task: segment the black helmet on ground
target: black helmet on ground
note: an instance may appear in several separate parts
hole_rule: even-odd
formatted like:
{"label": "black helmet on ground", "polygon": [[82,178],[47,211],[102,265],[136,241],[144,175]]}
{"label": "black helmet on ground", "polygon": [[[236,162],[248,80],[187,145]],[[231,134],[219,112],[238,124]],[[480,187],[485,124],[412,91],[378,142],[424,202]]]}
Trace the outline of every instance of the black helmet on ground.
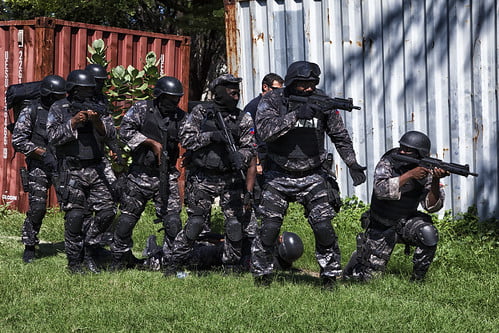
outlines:
{"label": "black helmet on ground", "polygon": [[162,94],[177,96],[182,96],[184,95],[182,83],[175,77],[166,76],[159,79],[156,84],[154,88],[153,93],[154,97],[158,97]]}
{"label": "black helmet on ground", "polygon": [[40,88],[40,94],[43,96],[47,96],[51,94],[61,95],[65,95],[66,93],[66,81],[61,77],[57,75],[50,75],[45,77],[42,81]]}
{"label": "black helmet on ground", "polygon": [[89,72],[85,70],[73,70],[68,76],[66,82],[66,91],[71,91],[74,87],[78,86],[87,87],[95,87],[96,85],[95,79],[93,75]]}
{"label": "black helmet on ground", "polygon": [[289,66],[286,74],[284,83],[287,87],[293,84],[294,81],[314,81],[317,85],[319,82],[319,78],[321,71],[318,65],[314,63],[306,61],[298,61],[293,63]]}
{"label": "black helmet on ground", "polygon": [[296,233],[290,232],[284,232],[282,235],[282,240],[278,246],[278,251],[279,257],[287,263],[291,263],[295,261],[301,257],[304,251],[303,243],[300,237]]}
{"label": "black helmet on ground", "polygon": [[85,70],[89,72],[93,75],[95,79],[107,79],[107,72],[105,68],[101,65],[97,64],[90,64],[85,67]]}
{"label": "black helmet on ground", "polygon": [[425,157],[429,156],[431,146],[431,142],[427,135],[421,132],[417,131],[408,131],[403,135],[399,141],[399,145],[415,149],[419,153],[420,157]]}

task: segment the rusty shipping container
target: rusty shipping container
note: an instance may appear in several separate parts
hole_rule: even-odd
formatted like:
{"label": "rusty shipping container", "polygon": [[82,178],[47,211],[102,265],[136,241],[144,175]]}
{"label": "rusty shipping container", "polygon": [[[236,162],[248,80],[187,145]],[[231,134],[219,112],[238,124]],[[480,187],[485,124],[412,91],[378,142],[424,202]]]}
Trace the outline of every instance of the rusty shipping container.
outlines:
{"label": "rusty shipping container", "polygon": [[[83,68],[88,64],[85,57],[89,56],[87,48],[94,40],[103,39],[107,48],[106,55],[111,67],[122,65],[126,67],[130,65],[141,70],[148,51],[154,51],[159,61],[160,75],[176,76],[181,82],[187,92],[189,84],[189,71],[190,37],[161,34],[73,22],[50,18],[42,17],[30,20],[0,22],[0,58],[3,64],[0,69],[0,74],[4,79],[4,84],[0,85],[1,107],[3,115],[0,120],[0,126],[3,130],[3,139],[0,146],[2,155],[0,161],[0,178],[1,204],[8,204],[21,211],[26,211],[28,204],[28,195],[22,191],[18,170],[24,163],[24,155],[14,152],[11,143],[11,136],[6,127],[12,119],[11,111],[7,110],[5,96],[8,85],[39,80],[47,75],[55,74],[66,78],[70,71]],[[51,191],[48,204],[52,206],[57,204],[55,193]],[[187,94],[181,101],[181,107],[187,110]]]}

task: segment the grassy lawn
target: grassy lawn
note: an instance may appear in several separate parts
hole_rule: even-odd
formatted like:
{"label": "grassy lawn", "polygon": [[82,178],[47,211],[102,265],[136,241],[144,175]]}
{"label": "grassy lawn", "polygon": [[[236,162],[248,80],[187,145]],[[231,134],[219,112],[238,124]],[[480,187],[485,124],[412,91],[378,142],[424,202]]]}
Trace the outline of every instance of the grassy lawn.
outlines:
{"label": "grassy lawn", "polygon": [[[234,276],[213,272],[201,275],[191,272],[185,279],[165,278],[158,272],[130,270],[117,273],[104,272],[98,275],[73,276],[66,271],[66,260],[63,250],[63,221],[61,213],[51,211],[46,218],[39,237],[45,242],[40,245],[40,256],[33,264],[24,264],[21,259],[23,249],[19,236],[24,216],[18,213],[2,210],[0,214],[0,287],[0,332],[286,332],[499,332],[499,262],[497,232],[484,233],[464,226],[466,221],[457,222],[448,217],[438,222],[441,238],[437,255],[424,284],[412,284],[408,282],[412,266],[410,257],[403,255],[403,245],[397,245],[385,276],[368,284],[358,284],[341,281],[334,292],[322,290],[315,275],[318,271],[313,252],[313,235],[298,206],[291,206],[282,230],[298,232],[306,244],[304,256],[294,265],[305,272],[280,273],[270,288],[255,288],[251,274]],[[354,200],[334,221],[345,264],[355,247],[355,234],[361,230],[357,219],[365,208]],[[152,209],[148,209],[134,231],[134,252],[139,258],[147,236],[157,232],[159,226],[152,223],[153,217]],[[215,211],[214,218],[215,229],[221,225],[221,214]]]}

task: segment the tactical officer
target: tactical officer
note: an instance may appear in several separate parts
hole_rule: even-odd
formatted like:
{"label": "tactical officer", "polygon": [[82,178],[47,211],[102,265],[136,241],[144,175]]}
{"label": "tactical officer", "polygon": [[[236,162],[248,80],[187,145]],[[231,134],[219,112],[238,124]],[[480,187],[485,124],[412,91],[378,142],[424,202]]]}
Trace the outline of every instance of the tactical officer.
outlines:
{"label": "tactical officer", "polygon": [[210,83],[210,89],[215,97],[213,101],[195,106],[182,125],[180,134],[182,146],[188,150],[190,155],[186,164],[188,175],[186,194],[186,200],[188,219],[184,228],[176,237],[173,247],[173,254],[171,258],[165,258],[165,262],[169,263],[165,270],[165,276],[173,274],[180,266],[185,265],[195,242],[202,230],[215,198],[220,196],[220,204],[225,216],[225,239],[223,250],[222,261],[226,270],[230,271],[237,270],[241,256],[241,247],[243,235],[243,227],[241,223],[241,218],[243,211],[244,172],[255,155],[254,123],[250,115],[237,108],[240,93],[239,84],[243,80],[228,73],[220,76]]}
{"label": "tactical officer", "polygon": [[340,252],[331,219],[336,215],[330,200],[338,194],[326,180],[327,176],[322,166],[327,156],[324,146],[324,133],[327,133],[343,160],[349,168],[355,186],[364,182],[366,178],[364,173],[365,167],[361,167],[357,162],[351,139],[337,110],[321,107],[308,101],[313,94],[316,99],[329,98],[315,86],[319,83],[320,68],[317,64],[304,61],[299,61],[290,65],[285,76],[285,88],[273,90],[263,96],[257,110],[256,123],[258,133],[267,146],[267,160],[264,170],[265,183],[259,210],[262,217],[262,226],[252,246],[252,271],[257,285],[270,285],[273,268],[272,247],[276,240],[285,214],[290,201],[297,201],[305,207],[305,214],[314,233],[316,246],[316,257],[320,267],[320,276],[326,288],[334,286],[336,277],[341,275]]}
{"label": "tactical officer", "polygon": [[[34,101],[22,110],[13,130],[12,143],[15,150],[26,155],[27,177],[23,177],[23,185],[29,193],[29,207],[22,231],[22,241],[25,246],[23,261],[28,263],[35,259],[35,245],[39,243],[38,236],[46,212],[47,194],[50,187],[55,181],[57,165],[53,150],[49,148],[46,128],[48,112],[52,103],[66,96],[65,81],[62,77],[55,75],[49,75],[42,80],[40,88],[40,98]],[[20,170],[23,174],[26,169]]]}
{"label": "tactical officer", "polygon": [[166,253],[170,252],[171,243],[182,227],[180,217],[181,205],[178,186],[179,172],[176,167],[176,163],[179,156],[179,126],[186,113],[177,106],[184,93],[181,82],[173,77],[166,76],[159,79],[156,84],[153,93],[156,99],[149,101],[139,101],[129,109],[122,121],[120,129],[120,137],[132,149],[132,163],[129,168],[126,188],[123,194],[120,207],[121,213],[115,232],[111,249],[113,253],[113,263],[111,268],[115,270],[123,268],[129,263],[135,261],[131,251],[133,245],[132,238],[132,232],[144,209],[148,200],[153,199],[156,207],[157,222],[162,222],[165,230],[164,244]]}
{"label": "tactical officer", "polygon": [[94,77],[96,84],[94,91],[94,94],[92,99],[96,102],[101,104],[107,107],[109,102],[107,96],[103,92],[105,82],[108,77],[106,69],[102,65],[96,64],[90,64],[85,67],[85,70],[91,73]]}
{"label": "tactical officer", "polygon": [[[198,240],[194,242],[193,248],[186,262],[186,267],[190,269],[205,270],[222,266],[223,249],[225,240],[222,235],[210,232],[199,236]],[[304,251],[303,243],[300,237],[296,233],[290,232],[284,232],[278,239],[273,248],[274,265],[277,270],[288,270],[292,268],[293,263],[301,257]],[[162,265],[163,252],[163,248],[156,244],[156,235],[151,235],[147,240],[143,254],[146,258],[144,261],[144,267],[153,270],[160,270]],[[240,264],[244,271],[250,271],[249,263],[243,255]]]}
{"label": "tactical officer", "polygon": [[[74,70],[68,76],[66,82],[67,98],[55,102],[50,109],[47,122],[47,130],[49,143],[55,146],[59,169],[59,189],[62,199],[62,208],[65,212],[65,249],[68,260],[68,267],[71,273],[82,273],[83,257],[86,251],[86,265],[91,272],[99,272],[93,258],[93,251],[98,244],[93,244],[97,235],[108,229],[116,214],[116,208],[111,195],[104,172],[105,165],[103,161],[104,153],[102,142],[104,137],[110,138],[115,136],[115,129],[112,118],[106,113],[99,113],[92,109],[82,110],[74,105],[81,105],[90,100],[94,94],[95,82],[93,75],[84,70]],[[84,230],[83,226],[85,218],[92,218],[92,223],[88,230]]]}
{"label": "tactical officer", "polygon": [[426,210],[431,213],[438,211],[443,206],[444,192],[438,181],[449,173],[439,168],[429,169],[397,160],[395,155],[402,154],[417,158],[429,157],[431,145],[430,139],[423,133],[416,131],[409,131],[402,136],[399,142],[401,147],[391,149],[383,155],[375,170],[373,192],[369,211],[363,214],[361,221],[365,231],[357,236],[357,250],[352,255],[344,271],[344,277],[367,281],[384,271],[396,243],[399,242],[416,247],[413,258],[413,269],[411,281],[422,281],[425,276],[434,257],[438,240],[438,233],[432,222],[431,216],[417,210],[419,203]]}

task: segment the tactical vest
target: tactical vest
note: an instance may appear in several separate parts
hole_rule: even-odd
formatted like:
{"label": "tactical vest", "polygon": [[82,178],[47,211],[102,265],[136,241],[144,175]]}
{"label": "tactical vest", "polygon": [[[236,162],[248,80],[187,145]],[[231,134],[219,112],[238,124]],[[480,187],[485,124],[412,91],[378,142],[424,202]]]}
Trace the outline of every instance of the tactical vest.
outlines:
{"label": "tactical vest", "polygon": [[[321,156],[325,154],[324,143],[324,133],[321,129],[323,119],[314,118],[310,120],[298,120],[296,127],[272,142],[267,142],[267,151],[268,157],[280,167],[285,168],[285,164],[289,159],[304,160],[309,160],[308,166],[307,170],[313,169],[321,165]],[[287,98],[283,98],[283,103],[280,107],[280,112],[282,116],[295,109],[288,103]],[[307,171],[305,170],[288,170],[291,171]]]}
{"label": "tactical vest", "polygon": [[[102,146],[97,140],[94,134],[94,128],[91,122],[87,121],[84,126],[77,129],[78,135],[78,140],[72,140],[62,145],[56,147],[57,158],[73,157],[81,161],[88,160],[94,160],[101,159],[104,155]],[[64,104],[67,110],[72,116],[74,112],[70,104]]]}
{"label": "tactical vest", "polygon": [[[164,136],[167,132],[167,128],[169,120],[168,118],[163,118],[160,112],[154,105],[153,101],[149,100],[147,103],[147,110],[145,114],[144,121],[139,131],[148,138],[163,144],[164,140]],[[148,146],[141,145],[132,152],[132,164],[157,169],[158,167],[158,161],[152,150]]]}
{"label": "tactical vest", "polygon": [[[371,204],[370,208],[373,216],[377,216],[383,219],[383,222],[393,222],[392,225],[395,225],[400,219],[409,217],[414,215],[417,211],[419,204],[420,197],[424,190],[424,185],[414,179],[410,179],[401,189],[401,196],[399,200],[380,200],[373,194],[371,200]],[[391,162],[395,166],[394,171],[395,172],[394,176],[400,176],[408,170],[398,166],[396,161],[394,161],[391,155],[397,153],[395,149],[393,149],[385,155]]]}
{"label": "tactical vest", "polygon": [[[229,158],[229,152],[225,143],[217,143],[213,142],[199,149],[192,152],[191,162],[194,167],[197,167],[217,173],[221,173],[234,170]],[[208,115],[201,127],[201,132],[221,131],[221,128],[216,118],[213,103],[207,103],[205,106]],[[232,134],[235,143],[239,142],[241,135],[239,125],[245,113],[238,109],[239,113],[236,119],[229,117],[224,119],[226,127]]]}
{"label": "tactical vest", "polygon": [[31,112],[30,114],[33,128],[31,136],[31,140],[37,147],[47,148],[48,144],[48,141],[46,127],[48,115],[48,109],[43,107],[43,106],[39,100],[35,100],[31,105]]}

